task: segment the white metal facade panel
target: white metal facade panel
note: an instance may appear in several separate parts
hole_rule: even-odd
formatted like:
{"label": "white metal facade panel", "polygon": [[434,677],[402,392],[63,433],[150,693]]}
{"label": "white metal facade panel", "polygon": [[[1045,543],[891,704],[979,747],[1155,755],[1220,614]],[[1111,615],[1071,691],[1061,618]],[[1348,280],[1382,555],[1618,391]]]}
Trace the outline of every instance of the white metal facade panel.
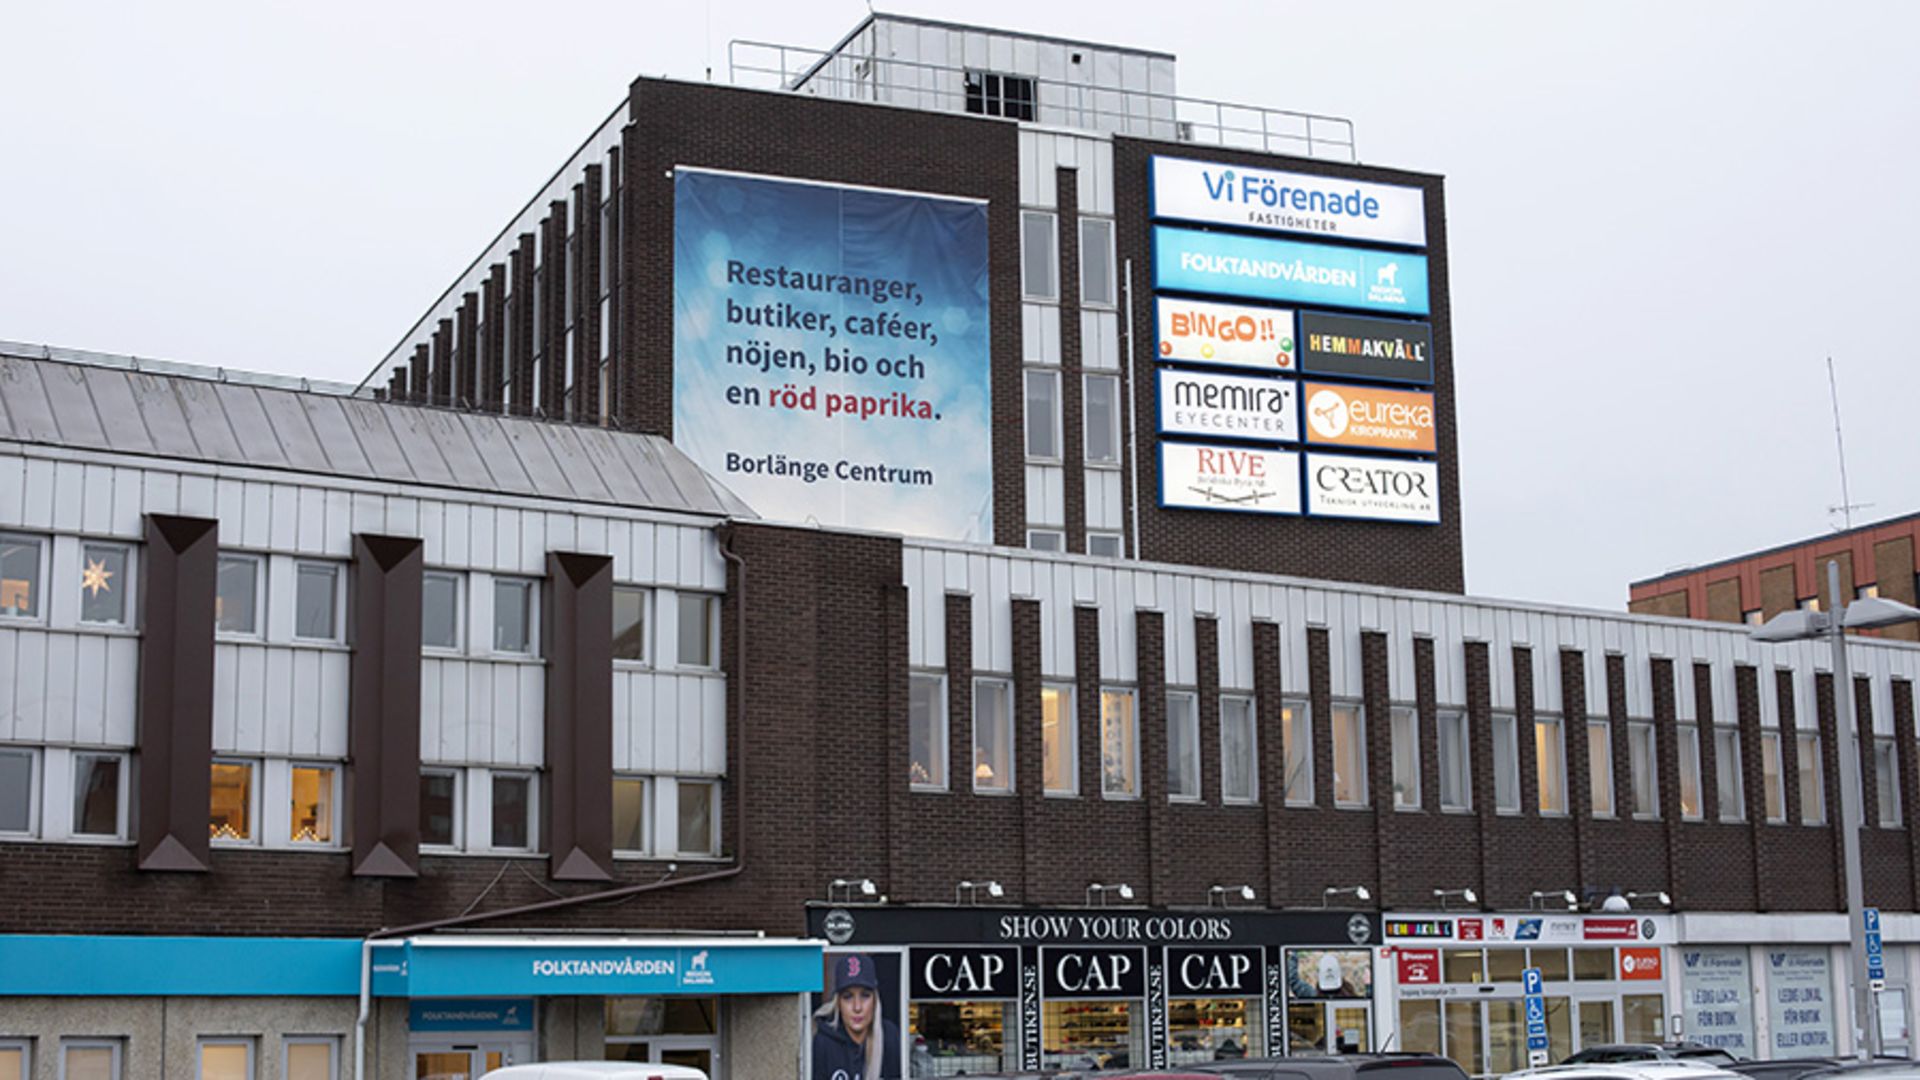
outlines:
{"label": "white metal facade panel", "polygon": [[1026,470],[1027,523],[1031,527],[1063,528],[1065,524],[1064,468],[1060,466],[1028,464]]}

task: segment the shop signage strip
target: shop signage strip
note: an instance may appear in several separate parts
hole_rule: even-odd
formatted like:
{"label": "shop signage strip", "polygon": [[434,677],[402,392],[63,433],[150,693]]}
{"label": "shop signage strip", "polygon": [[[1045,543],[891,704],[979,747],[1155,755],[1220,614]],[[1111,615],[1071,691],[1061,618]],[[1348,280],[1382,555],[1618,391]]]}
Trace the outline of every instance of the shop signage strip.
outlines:
{"label": "shop signage strip", "polygon": [[1365,386],[1308,383],[1301,389],[1306,405],[1305,435],[1310,443],[1427,453],[1437,452],[1434,399],[1433,393]]}
{"label": "shop signage strip", "polygon": [[1342,910],[1267,911],[1214,909],[1206,912],[1129,909],[878,906],[811,905],[806,910],[809,937],[828,937],[838,947],[881,945],[935,946],[1052,945],[1083,944],[1198,946],[1309,945],[1369,944],[1379,939],[1378,915]]}
{"label": "shop signage strip", "polygon": [[1276,442],[1298,442],[1300,435],[1297,383],[1289,379],[1220,374],[1164,368],[1157,370],[1159,430],[1163,433]]}
{"label": "shop signage strip", "polygon": [[1295,312],[1288,309],[1220,303],[1165,296],[1155,297],[1157,336],[1156,354],[1159,360],[1241,367],[1270,372],[1289,372],[1296,368]]}
{"label": "shop signage strip", "polygon": [[1425,323],[1341,315],[1323,312],[1301,312],[1299,324],[1298,365],[1303,372],[1337,377],[1368,379],[1431,385],[1434,375],[1431,327]]}
{"label": "shop signage strip", "polygon": [[1424,192],[1418,188],[1156,155],[1151,160],[1150,196],[1152,216],[1276,231],[1317,233],[1351,239],[1419,246],[1426,245]]}
{"label": "shop signage strip", "polygon": [[[1461,916],[1457,914],[1388,914],[1383,921],[1384,936],[1390,941],[1412,939],[1439,942],[1449,941],[1528,944],[1537,943],[1568,944],[1609,942],[1672,943],[1676,932],[1673,918],[1667,915],[1589,916],[1574,914],[1495,915]],[[1364,458],[1368,462],[1390,461],[1383,458]]]}
{"label": "shop signage strip", "polygon": [[823,985],[822,947],[816,943],[665,946],[570,946],[562,941],[523,946],[485,945],[408,946],[404,973],[375,971],[375,992],[384,996],[435,997],[514,995],[639,995],[693,993],[713,994],[819,992]]}
{"label": "shop signage strip", "polygon": [[360,963],[359,939],[25,935],[0,935],[0,997],[85,995],[288,996],[350,996],[358,992]]}
{"label": "shop signage strip", "polygon": [[1142,999],[1146,993],[1145,950],[1134,947],[1110,948],[1086,947],[1070,948],[1048,947],[1041,949],[1042,992],[1046,998],[1099,999]]}
{"label": "shop signage strip", "polygon": [[1307,511],[1314,515],[1427,524],[1437,524],[1440,520],[1437,465],[1430,461],[1308,453],[1306,471]]}
{"label": "shop signage strip", "polygon": [[1155,289],[1288,303],[1293,302],[1421,316],[1429,312],[1427,261],[1424,256],[1192,230],[1167,226],[1153,227]]}
{"label": "shop signage strip", "polygon": [[412,1032],[464,1032],[533,1031],[534,998],[490,999],[473,998],[468,999],[426,999],[410,1001],[408,1030]]}
{"label": "shop signage strip", "polygon": [[1175,998],[1202,997],[1252,997],[1259,993],[1263,985],[1263,958],[1261,949],[1224,949],[1175,947],[1166,950],[1169,996]]}
{"label": "shop signage strip", "polygon": [[1300,513],[1299,454],[1264,449],[1162,442],[1160,459],[1161,505],[1166,507],[1277,515]]}
{"label": "shop signage strip", "polygon": [[938,1000],[1013,1000],[1018,998],[1019,950],[1014,946],[998,947],[939,946],[909,949],[909,989],[911,998]]}

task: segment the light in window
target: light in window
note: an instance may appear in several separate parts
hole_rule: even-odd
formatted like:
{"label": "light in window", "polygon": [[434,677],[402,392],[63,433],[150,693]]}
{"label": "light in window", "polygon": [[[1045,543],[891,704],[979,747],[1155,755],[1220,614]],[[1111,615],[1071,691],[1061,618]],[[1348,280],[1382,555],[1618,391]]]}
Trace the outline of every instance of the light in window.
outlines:
{"label": "light in window", "polygon": [[81,621],[92,624],[123,625],[127,622],[127,601],[130,593],[129,552],[125,546],[89,543],[82,546]]}
{"label": "light in window", "polygon": [[294,637],[308,640],[332,641],[338,638],[336,623],[339,592],[339,567],[331,564],[302,562],[297,564]]}
{"label": "light in window", "polygon": [[423,576],[422,645],[429,648],[454,650],[460,647],[459,596],[460,575],[448,572],[428,571]]}
{"label": "light in window", "polygon": [[1635,816],[1643,818],[1657,817],[1659,812],[1656,732],[1653,724],[1641,722],[1629,724],[1630,767]]}
{"label": "light in window", "polygon": [[333,828],[335,813],[335,768],[328,766],[310,766],[296,765],[291,768],[291,802],[289,828],[292,841],[296,843],[330,844],[334,841]]}
{"label": "light in window", "polygon": [[459,837],[458,829],[459,817],[458,776],[451,770],[424,770],[421,775],[420,816],[420,841],[422,845],[449,847],[457,846]]}
{"label": "light in window", "polygon": [[1782,749],[1780,735],[1777,731],[1763,731],[1761,737],[1761,747],[1763,782],[1763,798],[1766,820],[1770,822],[1785,822]]}
{"label": "light in window", "polygon": [[973,786],[976,791],[1004,792],[1012,790],[1013,773],[1010,686],[1003,680],[977,680],[974,686],[973,717]]}
{"label": "light in window", "polygon": [[523,579],[501,578],[494,582],[494,652],[528,655],[534,653],[533,634],[533,595],[534,583]]}
{"label": "light in window", "polygon": [[0,616],[37,617],[39,609],[42,539],[11,534],[0,534]]}
{"label": "light in window", "polygon": [[252,634],[257,632],[256,616],[260,560],[253,556],[222,554],[218,559],[216,574],[216,630],[227,633]]}
{"label": "light in window", "polygon": [[1801,822],[1807,825],[1821,825],[1825,823],[1824,774],[1818,734],[1809,732],[1797,733],[1797,750]]}
{"label": "light in window", "polygon": [[36,755],[31,749],[0,749],[0,833],[26,834],[33,832],[35,803],[34,792],[34,780]]}
{"label": "light in window", "polygon": [[1567,807],[1566,788],[1565,746],[1561,719],[1554,717],[1535,717],[1535,740],[1538,808],[1541,813],[1554,814],[1564,813]]}
{"label": "light in window", "polygon": [[119,806],[120,802],[122,758],[118,755],[79,753],[74,755],[75,769],[73,834],[83,836],[117,837],[121,832]]}
{"label": "light in window", "polygon": [[1714,730],[1714,742],[1719,819],[1724,822],[1738,822],[1745,820],[1744,791],[1739,730],[1722,725]]}
{"label": "light in window", "polygon": [[628,586],[615,586],[612,591],[613,627],[613,658],[617,660],[645,661],[644,613],[647,590]]}
{"label": "light in window", "polygon": [[616,777],[613,782],[613,830],[612,847],[617,851],[638,853],[647,850],[645,827],[646,817],[646,783],[643,779],[630,777]]}
{"label": "light in window", "polygon": [[1258,788],[1255,709],[1253,699],[1239,696],[1223,696],[1220,701],[1221,718],[1222,800],[1232,802],[1252,802],[1257,798]]}
{"label": "light in window", "polygon": [[251,816],[253,768],[249,763],[215,761],[211,766],[210,809],[210,839],[230,841],[245,841],[253,839],[253,825]]}
{"label": "light in window", "polygon": [[336,1041],[331,1039],[306,1037],[287,1040],[284,1072],[285,1080],[335,1080],[335,1065]]}
{"label": "light in window", "polygon": [[1073,687],[1063,684],[1047,684],[1042,687],[1042,739],[1044,784],[1046,792],[1054,794],[1075,794],[1078,790],[1077,719],[1073,710]]}
{"label": "light in window", "polygon": [[678,851],[683,854],[712,854],[716,849],[713,825],[713,807],[715,787],[712,783],[681,780],[678,785]]}
{"label": "light in window", "polygon": [[1596,816],[1611,816],[1614,812],[1614,797],[1610,723],[1603,721],[1589,721],[1586,727],[1588,746],[1591,811]]}
{"label": "light in window", "polygon": [[206,1040],[201,1042],[198,1080],[252,1080],[252,1048],[250,1042],[235,1040]]}
{"label": "light in window", "polygon": [[1139,794],[1139,748],[1134,694],[1126,690],[1102,690],[1101,718],[1102,792],[1108,796],[1135,796]]}
{"label": "light in window", "polygon": [[710,595],[683,593],[678,596],[678,665],[684,667],[714,667],[713,640],[717,600]]}
{"label": "light in window", "polygon": [[943,789],[947,786],[946,747],[948,737],[945,722],[944,680],[938,675],[915,673],[910,676],[909,758],[910,784],[919,787]]}
{"label": "light in window", "polygon": [[1366,763],[1366,750],[1364,742],[1364,719],[1358,705],[1336,704],[1332,708],[1331,725],[1334,777],[1334,801],[1338,806],[1362,806],[1367,802]]}
{"label": "light in window", "polygon": [[1198,799],[1200,795],[1199,734],[1196,696],[1190,692],[1172,692],[1167,695],[1166,711],[1168,760],[1168,796],[1175,799]]}
{"label": "light in window", "polygon": [[1692,725],[1684,725],[1678,728],[1677,743],[1677,761],[1681,814],[1684,819],[1699,820],[1703,815],[1701,788],[1702,783],[1699,736],[1698,728]]}
{"label": "light in window", "polygon": [[62,1080],[120,1080],[120,1050],[118,1044],[88,1041],[84,1042],[62,1042]]}
{"label": "light in window", "polygon": [[492,775],[492,817],[491,846],[496,849],[526,850],[531,848],[532,778],[526,775],[502,774]]}

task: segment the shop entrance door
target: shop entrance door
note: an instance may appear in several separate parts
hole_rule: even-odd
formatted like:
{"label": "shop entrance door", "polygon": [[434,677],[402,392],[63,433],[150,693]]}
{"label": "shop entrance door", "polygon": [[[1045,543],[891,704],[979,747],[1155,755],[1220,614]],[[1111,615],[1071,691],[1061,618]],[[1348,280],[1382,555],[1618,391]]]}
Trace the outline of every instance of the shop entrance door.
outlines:
{"label": "shop entrance door", "polygon": [[710,1077],[718,1077],[720,1061],[717,1036],[656,1036],[651,1038],[608,1045],[608,1059],[644,1063],[681,1065],[697,1068]]}
{"label": "shop entrance door", "polygon": [[1374,1050],[1370,1028],[1370,1006],[1365,1002],[1346,1001],[1338,1002],[1292,1002],[1288,1007],[1289,1054],[1364,1053]]}
{"label": "shop entrance door", "polygon": [[532,1058],[529,1044],[509,1042],[452,1043],[433,1044],[415,1041],[411,1048],[414,1061],[413,1080],[477,1080],[489,1071],[512,1064],[530,1062]]}

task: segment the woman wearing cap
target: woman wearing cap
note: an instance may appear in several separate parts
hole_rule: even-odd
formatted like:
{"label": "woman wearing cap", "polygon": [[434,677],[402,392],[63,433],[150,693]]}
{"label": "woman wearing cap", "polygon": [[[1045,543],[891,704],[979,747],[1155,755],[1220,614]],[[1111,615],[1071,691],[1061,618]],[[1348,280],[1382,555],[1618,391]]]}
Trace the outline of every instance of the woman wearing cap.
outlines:
{"label": "woman wearing cap", "polygon": [[897,1054],[900,1034],[895,1024],[883,1018],[878,973],[870,955],[854,953],[834,957],[831,995],[815,1014],[816,1031],[812,1050],[813,1080],[897,1080],[900,1076]]}

